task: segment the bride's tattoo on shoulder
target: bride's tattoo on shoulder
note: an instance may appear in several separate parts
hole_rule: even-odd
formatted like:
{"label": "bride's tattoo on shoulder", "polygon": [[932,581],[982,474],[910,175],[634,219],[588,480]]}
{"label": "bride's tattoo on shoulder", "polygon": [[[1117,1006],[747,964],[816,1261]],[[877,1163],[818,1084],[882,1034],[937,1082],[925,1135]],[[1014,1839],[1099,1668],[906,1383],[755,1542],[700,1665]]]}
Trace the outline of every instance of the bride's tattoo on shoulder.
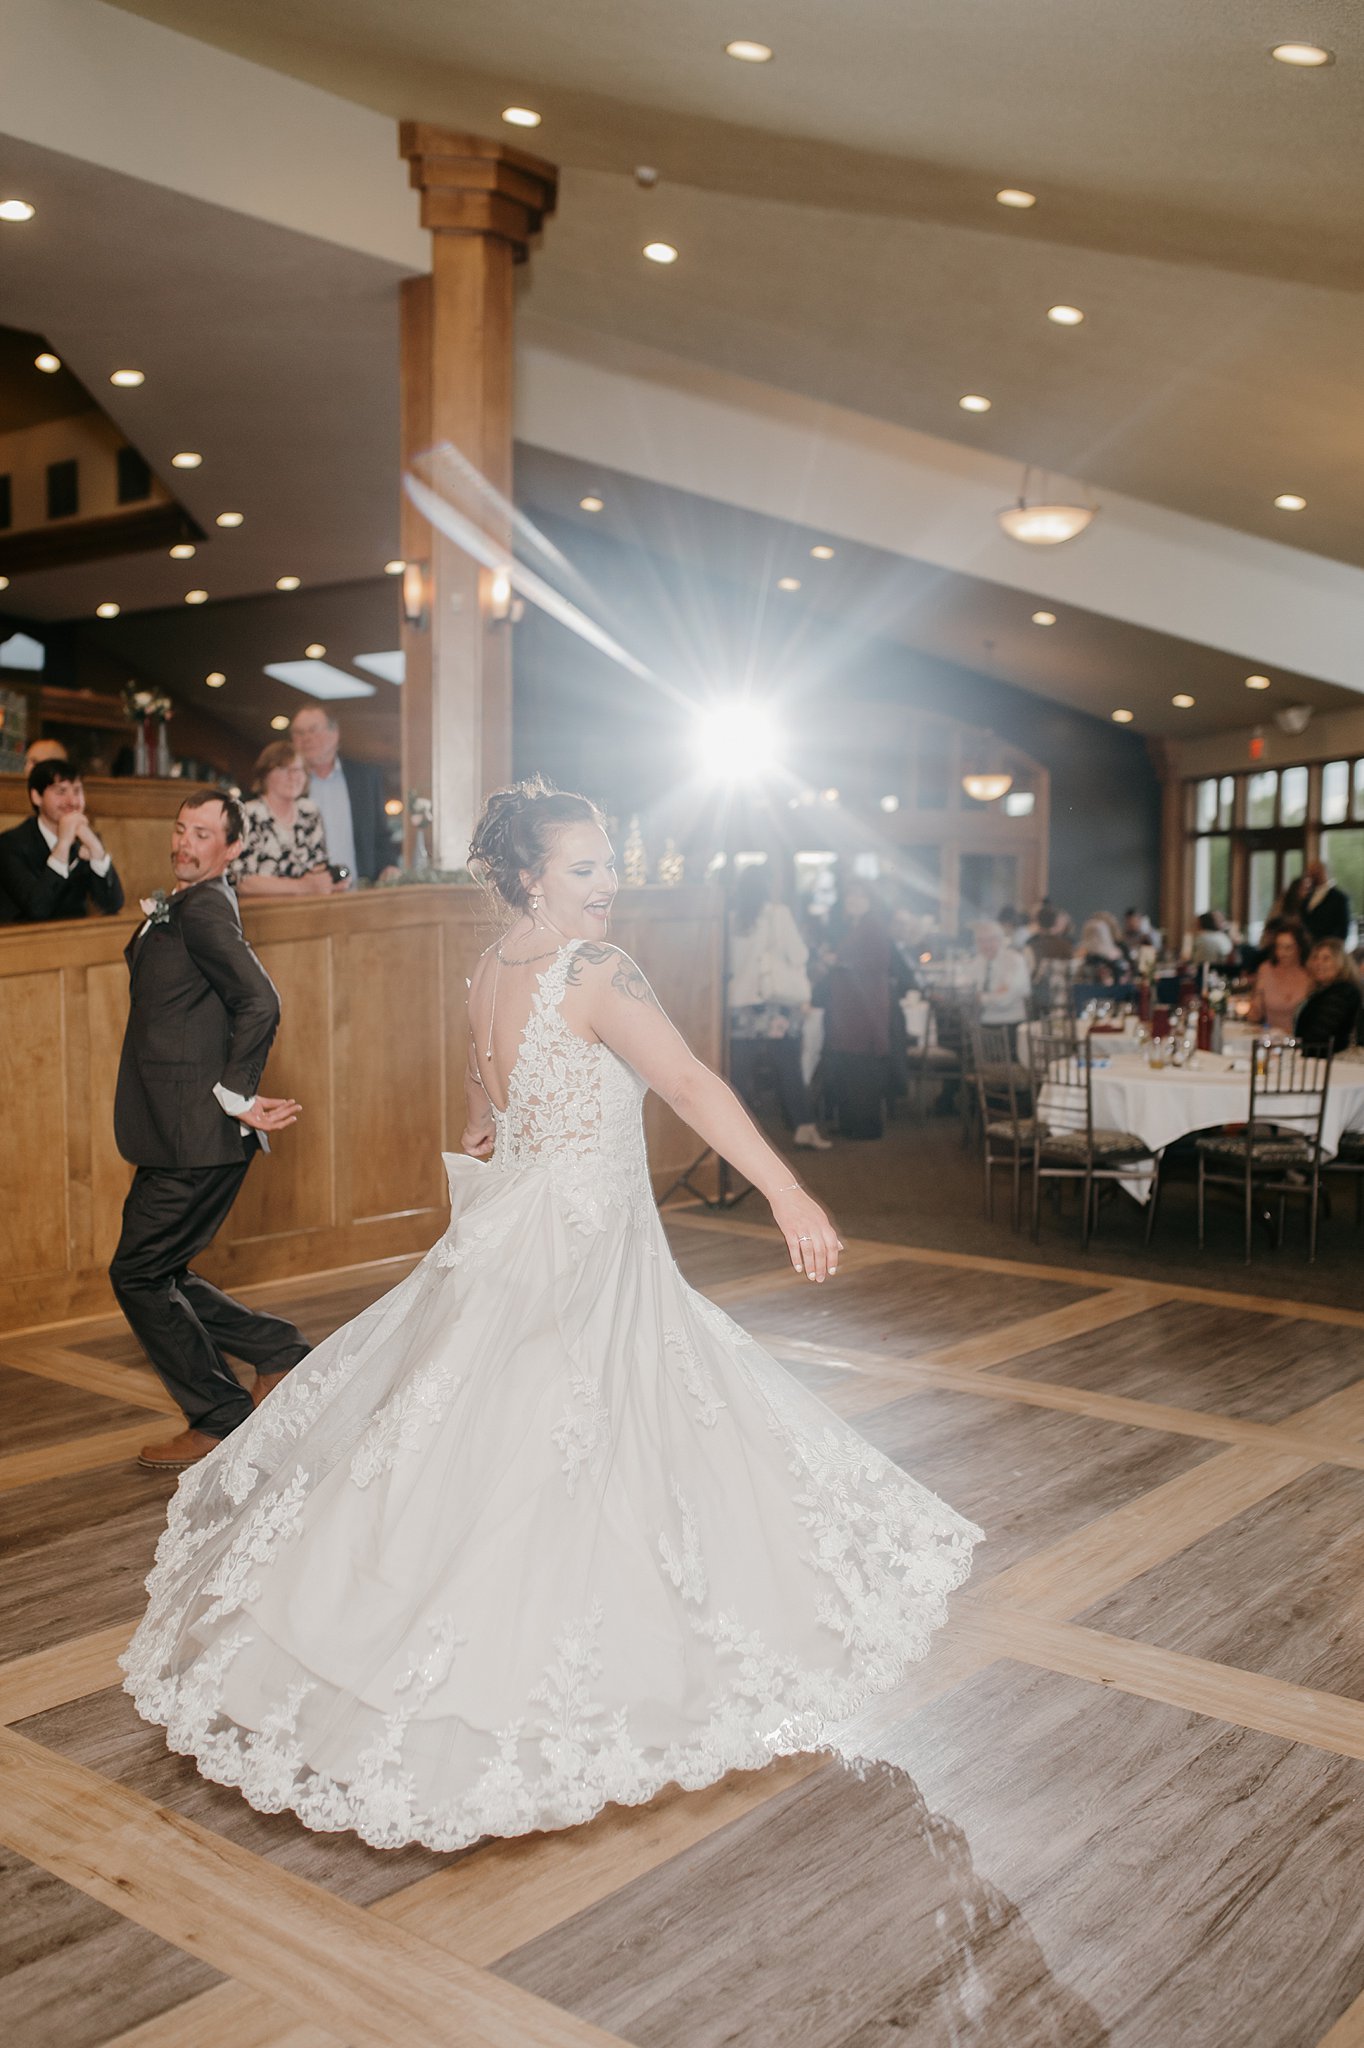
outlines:
{"label": "bride's tattoo on shoulder", "polygon": [[585,964],[599,967],[614,958],[615,966],[612,976],[612,987],[631,999],[658,1008],[657,1000],[646,978],[635,964],[615,946],[599,942],[585,941],[576,947],[571,958],[566,977],[567,985],[575,985],[580,981],[581,967]]}

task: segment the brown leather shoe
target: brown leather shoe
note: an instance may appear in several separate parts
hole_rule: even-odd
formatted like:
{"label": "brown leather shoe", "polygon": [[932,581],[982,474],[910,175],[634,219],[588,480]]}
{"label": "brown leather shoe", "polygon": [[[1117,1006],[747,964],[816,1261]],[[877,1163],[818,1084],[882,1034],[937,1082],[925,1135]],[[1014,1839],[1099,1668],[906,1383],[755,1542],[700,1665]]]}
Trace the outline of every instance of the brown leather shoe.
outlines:
{"label": "brown leather shoe", "polygon": [[258,1407],[268,1394],[288,1376],[288,1370],[257,1374],[250,1392],[253,1405]]}
{"label": "brown leather shoe", "polygon": [[144,1447],[138,1454],[137,1464],[144,1469],[158,1471],[171,1471],[184,1469],[197,1463],[217,1447],[219,1439],[207,1433],[191,1428],[187,1429],[164,1443]]}

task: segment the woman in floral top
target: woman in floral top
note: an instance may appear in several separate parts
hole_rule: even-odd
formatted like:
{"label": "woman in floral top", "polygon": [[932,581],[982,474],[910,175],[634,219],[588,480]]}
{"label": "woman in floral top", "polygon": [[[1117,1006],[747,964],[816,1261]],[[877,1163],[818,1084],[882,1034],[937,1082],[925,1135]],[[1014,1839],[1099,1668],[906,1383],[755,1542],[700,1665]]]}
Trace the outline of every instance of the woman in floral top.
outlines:
{"label": "woman in floral top", "polygon": [[243,805],[247,829],[243,852],[231,872],[241,897],[327,895],[350,886],[348,881],[335,882],[328,866],[323,822],[317,805],[303,794],[309,775],[290,740],[281,740],[266,746],[255,764],[254,787],[258,794]]}

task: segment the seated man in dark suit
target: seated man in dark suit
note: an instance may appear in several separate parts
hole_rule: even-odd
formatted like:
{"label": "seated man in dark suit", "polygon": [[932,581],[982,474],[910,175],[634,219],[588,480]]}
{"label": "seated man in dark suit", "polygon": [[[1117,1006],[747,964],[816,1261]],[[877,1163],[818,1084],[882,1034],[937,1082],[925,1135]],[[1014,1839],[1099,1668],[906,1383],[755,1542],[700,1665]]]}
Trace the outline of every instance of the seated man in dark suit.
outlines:
{"label": "seated man in dark suit", "polygon": [[109,856],[86,815],[84,790],[77,771],[68,760],[40,760],[29,772],[27,785],[33,812],[27,821],[0,836],[0,902],[11,904],[13,921],[37,921],[84,917],[90,904],[106,915],[119,912],[124,900],[122,885]]}

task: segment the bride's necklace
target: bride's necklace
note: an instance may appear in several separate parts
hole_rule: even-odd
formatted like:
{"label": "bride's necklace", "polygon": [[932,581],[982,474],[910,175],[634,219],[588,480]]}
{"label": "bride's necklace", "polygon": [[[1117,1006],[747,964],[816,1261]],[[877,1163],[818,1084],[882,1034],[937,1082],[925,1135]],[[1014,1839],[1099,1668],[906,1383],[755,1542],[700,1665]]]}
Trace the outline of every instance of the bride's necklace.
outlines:
{"label": "bride's necklace", "polygon": [[[502,965],[531,965],[553,957],[562,950],[562,945],[523,960],[506,961],[500,942],[495,951],[494,973],[485,1056],[491,1060],[493,1048],[493,1034],[500,969]],[[532,929],[539,928],[556,931],[564,945],[568,943],[561,931],[550,919],[538,913],[532,916]]]}

